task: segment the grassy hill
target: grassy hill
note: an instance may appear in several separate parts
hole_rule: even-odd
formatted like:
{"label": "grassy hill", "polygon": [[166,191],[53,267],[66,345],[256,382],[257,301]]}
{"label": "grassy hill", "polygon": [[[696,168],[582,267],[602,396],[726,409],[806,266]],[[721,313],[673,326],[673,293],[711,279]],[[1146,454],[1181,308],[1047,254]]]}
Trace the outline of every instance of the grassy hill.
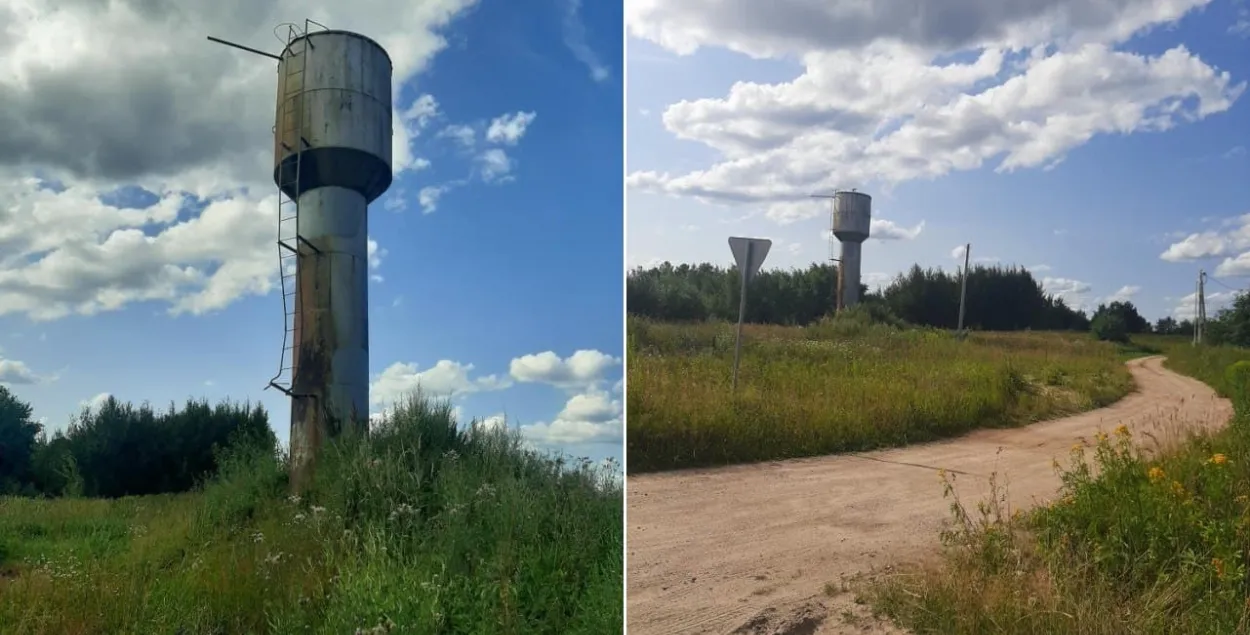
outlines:
{"label": "grassy hill", "polygon": [[536,454],[507,432],[477,428],[458,429],[449,408],[417,398],[397,408],[369,439],[343,439],[328,448],[305,497],[288,497],[282,456],[239,448],[222,457],[219,473],[193,493],[104,499],[62,499],[0,498],[0,631],[6,635],[335,633],[618,633],[623,620],[622,493],[614,469]]}

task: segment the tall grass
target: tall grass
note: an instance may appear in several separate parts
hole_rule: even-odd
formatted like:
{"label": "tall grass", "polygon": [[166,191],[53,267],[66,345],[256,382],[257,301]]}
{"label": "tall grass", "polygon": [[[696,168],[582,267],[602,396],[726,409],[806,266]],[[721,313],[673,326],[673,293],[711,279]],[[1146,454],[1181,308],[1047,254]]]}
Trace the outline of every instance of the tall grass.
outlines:
{"label": "tall grass", "polygon": [[1250,632],[1250,448],[1250,397],[1250,349],[1194,347],[1176,340],[1160,340],[1172,368],[1205,381],[1232,398],[1237,415],[1232,426],[1214,434],[1192,437],[1179,447],[1163,452],[1134,445],[1125,430],[1101,436],[1092,448],[1075,448],[1069,464],[1061,467],[1062,489],[1056,504],[1016,518],[1006,513],[1000,498],[992,499],[981,516],[958,524],[940,564],[886,580],[869,592],[877,608],[918,633],[1169,633],[1197,635]]}
{"label": "tall grass", "polygon": [[618,477],[588,462],[547,457],[525,449],[512,433],[472,425],[459,430],[448,406],[416,398],[399,406],[368,438],[342,438],[327,448],[320,460],[311,489],[303,498],[286,497],[284,457],[243,449],[222,457],[219,475],[196,494],[102,500],[0,500],[0,631],[6,634],[169,633],[618,633],[623,622],[622,503]]}
{"label": "tall grass", "polygon": [[904,329],[859,319],[826,321],[807,327],[749,325],[745,328],[738,391],[731,395],[734,325],[720,323],[664,324],[635,318],[628,321],[628,467],[629,473],[797,457],[912,443],[957,435],[978,427],[1011,426],[1110,404],[1130,391],[1134,384],[1113,347],[1083,335],[1050,333],[973,333],[963,342],[945,331]]}

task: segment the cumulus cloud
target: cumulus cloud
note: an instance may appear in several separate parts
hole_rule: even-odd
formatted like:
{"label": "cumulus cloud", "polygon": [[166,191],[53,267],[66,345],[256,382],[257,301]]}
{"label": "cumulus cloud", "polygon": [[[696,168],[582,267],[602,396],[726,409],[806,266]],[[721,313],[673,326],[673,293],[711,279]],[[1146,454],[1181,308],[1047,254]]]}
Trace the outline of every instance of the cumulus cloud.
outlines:
{"label": "cumulus cloud", "polygon": [[37,382],[39,378],[25,363],[15,360],[0,358],[0,384],[32,384]]}
{"label": "cumulus cloud", "polygon": [[543,422],[521,426],[521,434],[534,443],[543,445],[587,444],[592,443],[620,443],[622,428],[622,409],[621,402],[612,398],[608,392],[592,390],[571,397],[561,412],[549,423]]}
{"label": "cumulus cloud", "polygon": [[[1139,31],[1172,23],[1207,0],[1060,0],[1005,4],[983,0],[961,0],[943,4],[943,10],[916,13],[914,1],[792,0],[781,3],[699,0],[680,3],[640,0],[626,7],[630,33],[683,54],[704,46],[722,47],[756,56],[799,60],[804,71],[792,82],[736,82],[726,96],[682,101],[665,109],[663,123],[675,137],[700,143],[716,151],[720,158],[705,168],[678,174],[641,170],[628,176],[631,188],[730,204],[790,204],[813,192],[853,183],[895,183],[994,165],[1001,171],[1050,166],[1097,135],[1163,130],[1227,110],[1246,88],[1181,46],[1150,56],[1116,49]],[[788,218],[809,213],[783,207],[770,210],[770,217]],[[946,62],[956,52],[969,61]]]}
{"label": "cumulus cloud", "polygon": [[607,372],[621,363],[621,359],[596,350],[578,350],[568,357],[561,359],[553,350],[524,356],[510,360],[510,376],[518,382],[545,383],[562,387],[574,387],[590,385],[602,380]]}
{"label": "cumulus cloud", "polygon": [[392,404],[419,390],[424,394],[438,398],[450,398],[472,393],[506,388],[512,384],[508,379],[492,375],[470,377],[474,365],[448,360],[440,360],[431,368],[419,372],[417,364],[399,362],[393,363],[374,378],[370,386],[370,404],[376,407]]}
{"label": "cumulus cloud", "polygon": [[1085,305],[1092,287],[1089,283],[1073,279],[1058,277],[1043,277],[1042,282],[1043,289],[1048,293],[1064,300],[1071,308],[1087,308]]}
{"label": "cumulus cloud", "polygon": [[[160,3],[123,0],[107,3],[25,4],[0,9],[10,34],[0,48],[0,222],[0,314],[22,313],[37,320],[114,310],[139,301],[158,301],[175,313],[201,313],[221,309],[243,296],[268,293],[274,288],[277,212],[271,179],[274,67],[254,56],[203,42],[207,32],[264,49],[278,50],[271,27],[310,9],[292,0],[264,0],[221,11],[209,4],[193,3],[172,10]],[[392,0],[367,0],[363,5],[321,6],[307,15],[323,24],[370,34],[390,52],[397,86],[421,72],[447,42],[442,31],[477,0],[435,0],[416,4]],[[397,171],[421,169],[429,163],[415,154],[411,144],[440,115],[434,98],[424,95],[395,104],[394,162]]]}

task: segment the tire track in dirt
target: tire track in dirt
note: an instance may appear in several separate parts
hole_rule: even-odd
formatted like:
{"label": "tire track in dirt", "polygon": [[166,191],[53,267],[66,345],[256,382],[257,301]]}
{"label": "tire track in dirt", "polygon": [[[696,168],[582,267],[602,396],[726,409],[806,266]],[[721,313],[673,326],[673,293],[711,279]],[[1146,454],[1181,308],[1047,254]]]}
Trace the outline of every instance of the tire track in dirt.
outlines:
{"label": "tire track in dirt", "polygon": [[687,633],[781,633],[793,635],[821,633],[897,632],[885,627],[839,625],[838,612],[850,605],[849,598],[825,598],[825,586],[894,562],[918,560],[936,552],[940,530],[950,513],[935,469],[962,472],[955,484],[965,503],[983,499],[990,491],[987,475],[997,472],[1014,507],[1037,505],[1055,495],[1059,484],[1051,459],[1064,461],[1075,441],[1124,424],[1146,445],[1169,445],[1190,430],[1217,428],[1228,422],[1232,407],[1204,384],[1162,368],[1162,356],[1129,361],[1138,389],[1110,407],[1021,428],[977,431],[951,440],[868,453],[632,476],[627,479],[628,625],[631,635]]}

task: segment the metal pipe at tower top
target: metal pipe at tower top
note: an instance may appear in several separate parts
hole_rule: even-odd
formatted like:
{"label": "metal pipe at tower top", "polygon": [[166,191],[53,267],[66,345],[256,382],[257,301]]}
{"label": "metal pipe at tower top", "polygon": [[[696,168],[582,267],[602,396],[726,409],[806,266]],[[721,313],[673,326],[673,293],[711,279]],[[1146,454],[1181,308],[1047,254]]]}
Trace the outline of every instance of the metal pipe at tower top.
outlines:
{"label": "metal pipe at tower top", "polygon": [[290,371],[287,393],[291,398],[291,487],[299,490],[311,474],[318,448],[329,438],[350,427],[367,428],[369,400],[367,205],[387,191],[392,181],[392,64],[384,48],[365,36],[335,29],[294,34],[279,57],[273,176],[281,194],[279,246],[294,259],[294,274],[283,271],[284,296],[294,299],[287,307]]}

